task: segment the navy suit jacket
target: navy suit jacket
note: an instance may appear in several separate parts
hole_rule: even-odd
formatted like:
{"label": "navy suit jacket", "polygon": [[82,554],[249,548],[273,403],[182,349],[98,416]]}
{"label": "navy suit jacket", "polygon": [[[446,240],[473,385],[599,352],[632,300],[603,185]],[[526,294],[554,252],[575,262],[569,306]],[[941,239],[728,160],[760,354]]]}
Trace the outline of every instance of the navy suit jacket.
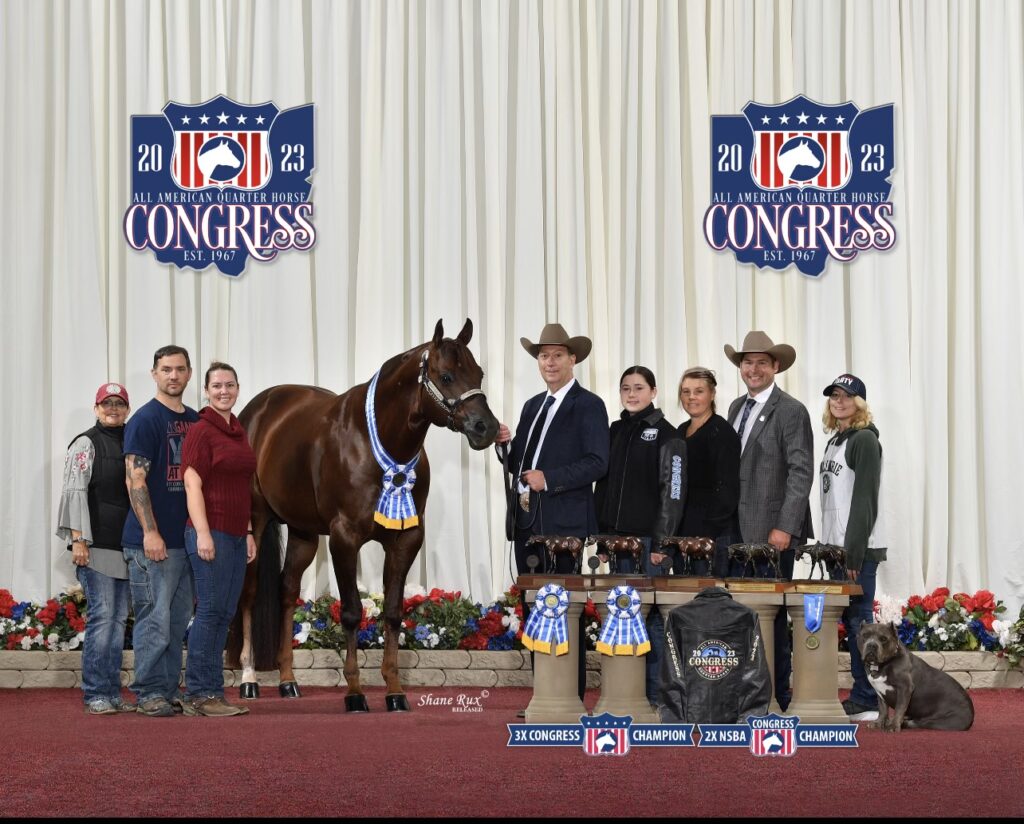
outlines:
{"label": "navy suit jacket", "polygon": [[[527,514],[518,509],[517,524],[520,528],[528,526],[532,534],[564,535],[584,538],[598,532],[593,484],[607,473],[609,449],[609,420],[604,402],[596,395],[583,388],[577,381],[565,396],[549,426],[535,468],[544,471],[547,490],[541,493],[531,493],[531,511]],[[510,448],[510,467],[517,472],[523,459],[531,426],[548,394],[544,392],[529,399],[524,406]]]}

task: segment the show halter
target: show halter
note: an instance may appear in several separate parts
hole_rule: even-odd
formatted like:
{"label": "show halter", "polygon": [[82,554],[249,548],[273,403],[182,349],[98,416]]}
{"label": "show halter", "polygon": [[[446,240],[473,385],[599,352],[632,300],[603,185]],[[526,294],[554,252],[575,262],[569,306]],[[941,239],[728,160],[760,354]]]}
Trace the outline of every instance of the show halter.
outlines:
{"label": "show halter", "polygon": [[445,412],[447,416],[447,427],[453,431],[458,431],[455,424],[454,416],[459,407],[469,399],[477,395],[487,398],[485,394],[480,388],[469,389],[457,398],[447,398],[430,378],[428,372],[429,347],[422,352],[418,382],[423,385],[429,395]]}

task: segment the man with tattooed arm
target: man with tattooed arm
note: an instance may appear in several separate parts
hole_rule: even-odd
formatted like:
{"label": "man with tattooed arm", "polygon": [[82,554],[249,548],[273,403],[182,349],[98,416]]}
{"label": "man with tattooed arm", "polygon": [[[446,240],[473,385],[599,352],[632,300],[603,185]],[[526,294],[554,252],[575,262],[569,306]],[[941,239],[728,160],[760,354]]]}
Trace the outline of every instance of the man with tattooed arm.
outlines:
{"label": "man with tattooed arm", "polygon": [[172,344],[156,350],[151,373],[157,388],[155,397],[136,412],[126,427],[124,442],[126,478],[131,508],[123,529],[122,544],[128,568],[135,620],[133,634],[135,679],[131,688],[138,698],[138,713],[149,716],[172,716],[182,709],[179,687],[183,640],[193,609],[193,579],[185,548],[184,533],[188,513],[181,465],[182,444],[189,428],[199,419],[196,411],[184,405],[182,396],[192,375],[188,351]]}

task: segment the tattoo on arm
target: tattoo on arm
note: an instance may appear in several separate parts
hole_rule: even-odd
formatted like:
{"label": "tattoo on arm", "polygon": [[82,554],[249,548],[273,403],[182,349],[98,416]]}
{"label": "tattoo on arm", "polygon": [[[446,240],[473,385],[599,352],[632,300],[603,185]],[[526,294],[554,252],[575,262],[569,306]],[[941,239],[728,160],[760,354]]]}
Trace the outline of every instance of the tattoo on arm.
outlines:
{"label": "tattoo on arm", "polygon": [[143,528],[148,531],[157,529],[146,479],[151,467],[151,461],[145,457],[140,455],[129,454],[125,456],[126,472],[126,477],[129,488],[130,501],[133,509]]}

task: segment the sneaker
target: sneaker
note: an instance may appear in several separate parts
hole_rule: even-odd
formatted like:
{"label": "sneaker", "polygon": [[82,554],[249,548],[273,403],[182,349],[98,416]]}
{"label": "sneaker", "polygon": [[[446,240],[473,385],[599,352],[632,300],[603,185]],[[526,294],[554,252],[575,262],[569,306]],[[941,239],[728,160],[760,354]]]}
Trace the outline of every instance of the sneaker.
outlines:
{"label": "sneaker", "polygon": [[185,713],[185,699],[179,694],[168,700],[175,714],[181,714]]}
{"label": "sneaker", "polygon": [[852,721],[875,721],[878,717],[878,711],[877,706],[873,707],[861,704],[849,698],[842,702],[842,706],[844,711]]}
{"label": "sneaker", "polygon": [[248,714],[249,710],[247,707],[241,707],[230,704],[223,698],[218,696],[206,696],[184,702],[184,714],[191,716],[199,715],[209,717],[224,717]]}
{"label": "sneaker", "polygon": [[134,712],[138,709],[136,704],[118,697],[110,701],[111,704],[118,713],[125,713]]}
{"label": "sneaker", "polygon": [[137,713],[152,717],[169,717],[175,714],[173,707],[167,700],[161,696],[157,696],[140,702],[137,707]]}
{"label": "sneaker", "polygon": [[108,700],[104,698],[96,698],[87,702],[85,706],[85,713],[92,715],[110,715],[118,713],[118,709]]}

